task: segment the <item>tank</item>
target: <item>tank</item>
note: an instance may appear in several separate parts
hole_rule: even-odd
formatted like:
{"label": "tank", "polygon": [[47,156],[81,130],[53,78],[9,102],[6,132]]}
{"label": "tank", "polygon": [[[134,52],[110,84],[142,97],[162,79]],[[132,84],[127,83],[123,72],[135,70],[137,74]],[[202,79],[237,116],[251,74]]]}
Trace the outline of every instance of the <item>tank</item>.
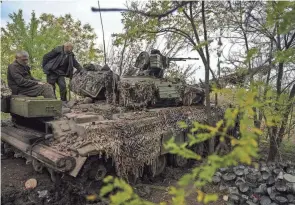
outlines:
{"label": "tank", "polygon": [[[101,181],[107,173],[111,173],[129,180],[134,180],[146,173],[150,177],[159,176],[167,166],[185,167],[190,161],[175,155],[169,154],[163,145],[173,136],[176,143],[183,143],[187,141],[188,129],[178,128],[177,121],[184,121],[191,126],[193,121],[207,123],[204,101],[204,90],[197,86],[191,86],[177,80],[169,81],[162,77],[162,71],[166,68],[157,66],[166,64],[153,62],[152,68],[149,64],[149,59],[147,55],[141,53],[135,64],[136,74],[119,77],[106,65],[102,67],[98,65],[91,64],[85,65],[83,71],[74,75],[70,84],[71,91],[83,97],[72,99],[68,102],[66,107],[62,107],[61,101],[55,99],[33,98],[18,96],[2,97],[1,91],[1,104],[7,104],[5,111],[11,113],[12,119],[10,123],[2,123],[1,139],[4,144],[4,152],[14,152],[14,157],[23,157],[34,167],[35,171],[40,172],[47,168],[54,182],[60,173],[88,181]],[[224,109],[212,106],[212,120],[216,122],[224,117]],[[190,148],[201,155],[205,154],[204,144],[199,144]],[[156,60],[164,60],[157,57]]]}

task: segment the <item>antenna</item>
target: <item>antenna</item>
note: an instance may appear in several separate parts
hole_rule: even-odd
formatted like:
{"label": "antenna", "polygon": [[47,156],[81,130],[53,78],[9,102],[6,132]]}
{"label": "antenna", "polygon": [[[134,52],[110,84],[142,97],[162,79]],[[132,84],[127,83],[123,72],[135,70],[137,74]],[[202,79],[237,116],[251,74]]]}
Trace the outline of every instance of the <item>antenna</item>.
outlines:
{"label": "antenna", "polygon": [[[103,39],[104,55],[104,59],[106,65],[106,53],[105,44],[104,31],[102,17],[101,13],[99,10],[100,16],[101,25],[102,29]],[[98,1],[98,7],[100,10],[100,5],[99,0]]]}

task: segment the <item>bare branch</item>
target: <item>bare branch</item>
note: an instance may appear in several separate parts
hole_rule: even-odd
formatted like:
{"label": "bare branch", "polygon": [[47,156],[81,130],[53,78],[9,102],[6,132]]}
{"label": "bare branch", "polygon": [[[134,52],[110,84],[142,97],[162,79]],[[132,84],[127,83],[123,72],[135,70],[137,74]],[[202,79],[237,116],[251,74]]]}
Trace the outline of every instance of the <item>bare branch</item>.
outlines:
{"label": "bare branch", "polygon": [[92,7],[91,10],[94,12],[131,12],[135,13],[148,17],[152,17],[161,19],[162,18],[167,16],[177,10],[177,9],[182,7],[189,3],[190,2],[184,1],[183,1],[176,6],[176,7],[169,10],[162,14],[157,14],[149,12],[145,12],[137,10],[126,9],[120,8],[96,8]]}

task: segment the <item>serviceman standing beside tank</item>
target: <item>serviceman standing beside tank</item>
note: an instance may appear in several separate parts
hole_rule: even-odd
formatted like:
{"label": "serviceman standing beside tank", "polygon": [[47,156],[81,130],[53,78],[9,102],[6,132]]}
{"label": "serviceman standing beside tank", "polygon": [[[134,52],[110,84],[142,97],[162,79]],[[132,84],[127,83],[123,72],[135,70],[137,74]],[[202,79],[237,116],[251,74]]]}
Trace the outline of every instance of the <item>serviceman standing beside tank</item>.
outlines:
{"label": "serviceman standing beside tank", "polygon": [[52,85],[55,95],[55,84],[57,83],[59,87],[61,100],[65,103],[66,103],[67,99],[67,90],[66,86],[65,77],[67,77],[71,79],[73,75],[73,68],[76,68],[78,73],[82,70],[81,66],[75,58],[75,56],[73,52],[73,44],[69,42],[68,42],[63,45],[64,46],[59,46],[55,48],[51,51],[43,56],[43,60],[42,64],[43,70],[47,77],[47,82]]}
{"label": "serviceman standing beside tank", "polygon": [[31,75],[30,68],[28,65],[29,54],[25,51],[18,51],[16,54],[15,58],[16,58],[14,62],[8,66],[8,71],[7,75],[8,85],[11,90],[13,95],[23,95],[27,96],[32,97],[42,96],[46,98],[54,98],[54,92],[52,88],[49,84],[42,82],[36,79]]}

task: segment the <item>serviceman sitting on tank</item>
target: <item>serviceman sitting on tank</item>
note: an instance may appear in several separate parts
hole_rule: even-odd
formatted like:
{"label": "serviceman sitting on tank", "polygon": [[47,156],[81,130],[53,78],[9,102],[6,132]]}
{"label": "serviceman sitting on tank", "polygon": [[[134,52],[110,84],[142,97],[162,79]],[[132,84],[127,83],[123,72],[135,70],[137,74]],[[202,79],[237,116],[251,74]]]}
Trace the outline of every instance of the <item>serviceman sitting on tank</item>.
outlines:
{"label": "serviceman sitting on tank", "polygon": [[16,54],[15,58],[16,58],[14,62],[8,66],[8,71],[7,75],[8,85],[9,87],[12,91],[12,95],[23,95],[31,97],[43,96],[45,98],[55,98],[55,96],[52,87],[48,84],[40,81],[31,76],[30,68],[28,65],[29,54],[25,51],[18,51]]}

